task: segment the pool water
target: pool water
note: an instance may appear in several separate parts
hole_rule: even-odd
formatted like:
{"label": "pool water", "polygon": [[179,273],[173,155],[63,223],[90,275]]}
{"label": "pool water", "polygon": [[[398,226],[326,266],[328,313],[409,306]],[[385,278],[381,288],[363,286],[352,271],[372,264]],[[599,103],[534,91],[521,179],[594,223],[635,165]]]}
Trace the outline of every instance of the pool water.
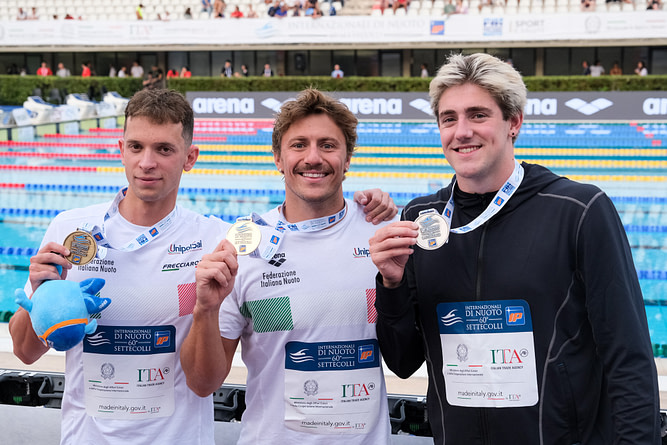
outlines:
{"label": "pool water", "polygon": [[[543,164],[559,174],[584,182],[594,183],[607,192],[617,208],[626,230],[644,296],[651,336],[658,356],[667,354],[667,271],[667,123],[628,123],[612,124],[525,123],[516,145],[517,159]],[[44,135],[31,142],[0,141],[0,322],[17,308],[13,295],[16,288],[23,287],[28,275],[29,259],[36,251],[49,222],[58,212],[110,200],[126,182],[118,151],[119,129],[92,129],[80,135]],[[194,143],[200,147],[200,157],[193,171],[183,175],[178,204],[204,214],[214,214],[230,222],[253,211],[261,213],[281,203],[284,198],[283,182],[274,165],[271,153],[271,124],[266,121],[247,121],[202,120],[196,122]],[[450,182],[453,171],[442,155],[437,127],[432,123],[402,122],[362,122],[358,127],[359,143],[343,188],[350,197],[353,190],[379,187],[389,192],[400,207],[412,198],[435,191]]]}

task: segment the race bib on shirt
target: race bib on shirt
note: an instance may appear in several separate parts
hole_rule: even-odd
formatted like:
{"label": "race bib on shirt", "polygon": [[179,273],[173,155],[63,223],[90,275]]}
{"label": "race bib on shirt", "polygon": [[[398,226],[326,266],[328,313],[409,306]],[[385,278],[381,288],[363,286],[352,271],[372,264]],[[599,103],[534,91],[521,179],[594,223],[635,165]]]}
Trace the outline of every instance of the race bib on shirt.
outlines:
{"label": "race bib on shirt", "polygon": [[285,347],[285,426],[292,430],[317,434],[364,434],[373,430],[377,422],[381,403],[387,403],[382,396],[382,374],[378,342],[374,339],[356,341],[311,343],[297,342],[289,342]]}
{"label": "race bib on shirt", "polygon": [[170,416],[174,410],[174,373],[176,360],[175,331],[174,326],[116,326],[100,325],[94,334],[86,336],[83,345],[83,358],[86,411],[90,416],[112,419],[135,420]]}
{"label": "race bib on shirt", "polygon": [[454,406],[477,407],[519,407],[536,405],[538,395],[532,322],[529,305],[523,300],[499,300],[470,302],[440,303],[437,307],[438,322],[443,356],[443,373],[445,381],[447,401]]}

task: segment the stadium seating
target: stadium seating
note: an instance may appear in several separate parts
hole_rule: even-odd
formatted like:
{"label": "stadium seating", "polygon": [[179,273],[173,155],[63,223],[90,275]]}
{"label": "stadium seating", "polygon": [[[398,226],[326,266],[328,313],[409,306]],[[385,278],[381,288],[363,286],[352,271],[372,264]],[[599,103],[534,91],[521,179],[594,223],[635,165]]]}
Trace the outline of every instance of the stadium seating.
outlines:
{"label": "stadium seating", "polygon": [[[158,20],[158,13],[163,18],[168,11],[170,20],[182,19],[185,8],[191,8],[194,19],[209,19],[208,13],[201,11],[201,3],[197,0],[108,0],[102,5],[92,5],[86,0],[32,0],[27,8],[36,7],[40,20],[53,20],[55,14],[61,20],[67,14],[87,20],[136,20],[136,7],[140,1],[144,6],[145,19],[150,20]],[[493,0],[491,5],[478,8],[479,0],[464,0],[464,4],[468,9],[469,14],[489,14],[500,15],[540,13],[575,13],[580,11],[580,0]],[[337,15],[383,15],[375,10],[390,10],[391,0],[348,0],[343,3],[339,0],[321,0],[321,10],[327,15],[333,6]],[[423,15],[441,16],[445,2],[441,0],[413,0],[405,13],[410,16]],[[621,1],[606,3],[602,0],[597,0],[596,12],[627,12],[645,9],[645,0]],[[237,4],[245,15],[248,10],[248,5],[252,5],[260,18],[266,16],[267,7],[264,0],[229,0],[226,8],[230,12]],[[25,3],[17,0],[6,0],[0,3],[0,21],[15,21],[19,7],[26,9]],[[402,11],[398,15],[405,15]]]}

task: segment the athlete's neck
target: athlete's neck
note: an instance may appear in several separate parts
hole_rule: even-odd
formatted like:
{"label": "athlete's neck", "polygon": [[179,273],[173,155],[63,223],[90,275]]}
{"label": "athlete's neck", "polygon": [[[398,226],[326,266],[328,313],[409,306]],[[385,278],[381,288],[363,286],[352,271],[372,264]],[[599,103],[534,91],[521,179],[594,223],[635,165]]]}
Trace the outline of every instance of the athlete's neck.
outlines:
{"label": "athlete's neck", "polygon": [[493,171],[481,177],[468,177],[457,174],[457,182],[459,189],[466,193],[482,195],[488,193],[498,191],[505,183],[513,172],[515,164],[514,157],[510,158],[507,158],[505,162]]}
{"label": "athlete's neck", "polygon": [[149,202],[143,201],[128,193],[125,199],[122,200],[119,205],[119,213],[129,222],[138,226],[149,227],[154,225],[163,219],[173,211],[175,207],[175,202],[168,202],[164,201],[158,202]]}
{"label": "athlete's neck", "polygon": [[317,205],[317,203],[310,203],[306,206],[290,205],[287,200],[283,204],[280,208],[280,212],[285,220],[290,223],[296,223],[308,220],[325,217],[333,215],[342,210],[345,206],[345,201],[341,197],[340,204],[333,206],[329,203],[321,205]]}

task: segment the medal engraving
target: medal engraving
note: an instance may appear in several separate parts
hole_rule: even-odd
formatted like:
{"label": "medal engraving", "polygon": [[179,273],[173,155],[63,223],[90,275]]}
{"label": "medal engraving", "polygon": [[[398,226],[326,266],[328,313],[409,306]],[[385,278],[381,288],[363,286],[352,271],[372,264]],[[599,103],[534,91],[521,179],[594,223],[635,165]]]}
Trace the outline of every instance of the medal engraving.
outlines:
{"label": "medal engraving", "polygon": [[84,265],[90,262],[96,256],[97,250],[97,245],[92,235],[87,232],[80,230],[70,233],[64,240],[63,245],[70,250],[70,255],[65,258],[74,265]]}
{"label": "medal engraving", "polygon": [[226,235],[226,239],[232,243],[239,255],[247,255],[256,250],[260,243],[261,239],[261,233],[259,227],[251,221],[238,221],[232,225]]}
{"label": "medal engraving", "polygon": [[417,239],[417,245],[423,249],[428,250],[436,250],[447,242],[449,235],[449,227],[444,217],[436,213],[426,213],[419,216],[415,221],[419,226],[419,235]]}

